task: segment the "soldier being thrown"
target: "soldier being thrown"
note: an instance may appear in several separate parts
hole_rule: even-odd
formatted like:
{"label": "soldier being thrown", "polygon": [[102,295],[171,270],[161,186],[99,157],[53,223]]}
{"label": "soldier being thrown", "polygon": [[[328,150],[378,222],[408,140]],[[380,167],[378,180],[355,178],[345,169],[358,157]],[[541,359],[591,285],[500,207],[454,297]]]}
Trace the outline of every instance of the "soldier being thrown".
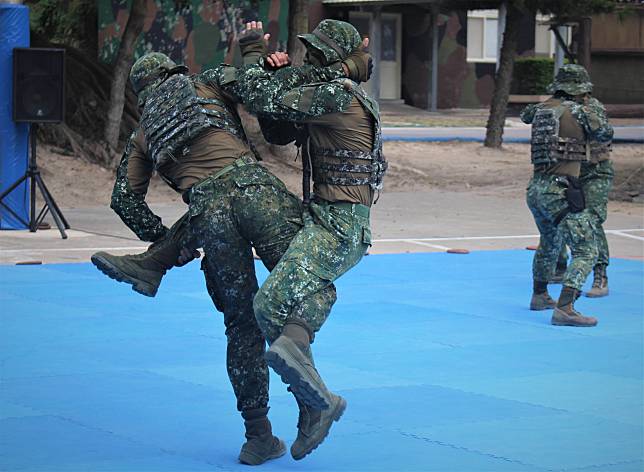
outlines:
{"label": "soldier being thrown", "polygon": [[[607,120],[600,103],[588,96],[592,88],[587,72],[583,67],[576,65],[564,65],[559,71],[551,88],[555,95],[541,104],[528,106],[521,114],[522,121],[532,124],[531,159],[534,166],[534,174],[527,191],[527,202],[540,232],[540,245],[533,259],[533,294],[530,308],[536,310],[554,308],[551,322],[555,325],[574,326],[596,326],[596,318],[585,316],[575,310],[574,305],[582,286],[597,260],[597,219],[587,208],[579,177],[582,163],[605,160],[609,152],[613,131]],[[547,283],[552,278],[560,251],[564,243],[571,248],[572,261],[566,270],[563,280],[563,286],[559,300],[555,303],[547,292]]]}
{"label": "soldier being thrown", "polygon": [[[251,113],[276,120],[277,126],[262,129],[268,141],[283,143],[295,140],[301,146],[304,169],[312,168],[314,194],[309,202],[308,187],[309,174],[304,173],[304,225],[255,297],[254,307],[259,326],[271,345],[266,355],[267,362],[289,386],[299,405],[298,438],[291,448],[291,455],[298,460],[313,450],[343,413],[346,403],[343,398],[329,391],[315,367],[310,345],[329,314],[332,305],[320,310],[315,294],[325,289],[362,259],[371,242],[369,214],[374,197],[380,190],[387,165],[383,155],[378,104],[355,83],[346,79],[325,81],[299,86],[292,82],[292,68],[287,67],[273,72],[260,64],[239,69],[227,85]],[[345,60],[363,42],[357,30],[349,23],[333,20],[323,20],[312,33],[298,36],[306,46],[306,63],[330,67]],[[262,48],[261,24],[250,23],[247,27],[247,37],[255,31],[256,47]]]}
{"label": "soldier being thrown", "polygon": [[[130,78],[143,110],[140,125],[129,140],[118,171],[112,198],[112,207],[141,240],[156,241],[145,254],[131,256],[113,256],[106,253],[96,253],[91,261],[110,277],[132,284],[135,290],[153,297],[165,271],[178,263],[181,253],[186,260],[194,256],[195,247],[203,247],[205,255],[202,265],[208,291],[217,309],[223,312],[227,338],[227,370],[246,429],[246,440],[239,455],[240,462],[255,465],[285,454],[285,444],[273,435],[268,417],[268,370],[264,359],[265,339],[255,319],[252,303],[258,289],[250,242],[267,268],[272,269],[289,246],[290,242],[303,225],[301,201],[285,188],[284,184],[258,164],[247,140],[231,96],[220,83],[221,69],[212,69],[196,76],[187,76],[185,66],[178,66],[162,53],[151,53],[140,58],[132,67]],[[189,211],[169,231],[145,203],[145,195],[154,170],[189,203]],[[345,76],[343,68],[325,69],[308,66],[300,69],[291,79],[302,83]],[[325,309],[335,301],[335,288],[330,286],[314,295],[309,309]],[[352,58],[364,61],[367,55],[360,50]]]}

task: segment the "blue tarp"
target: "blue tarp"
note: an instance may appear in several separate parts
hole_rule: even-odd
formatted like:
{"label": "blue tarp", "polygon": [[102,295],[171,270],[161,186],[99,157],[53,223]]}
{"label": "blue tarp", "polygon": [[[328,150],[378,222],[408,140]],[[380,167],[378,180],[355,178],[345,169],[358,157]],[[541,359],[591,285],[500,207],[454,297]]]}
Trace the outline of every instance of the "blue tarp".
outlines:
{"label": "blue tarp", "polygon": [[[27,6],[11,4],[0,4],[0,194],[26,173],[28,159],[28,145],[29,125],[25,123],[15,123],[12,118],[13,110],[13,49],[19,47],[29,47],[29,10]],[[2,202],[27,222],[29,207],[27,181],[23,183],[4,199]],[[0,229],[24,229],[27,227],[19,221],[4,208],[0,205]]]}

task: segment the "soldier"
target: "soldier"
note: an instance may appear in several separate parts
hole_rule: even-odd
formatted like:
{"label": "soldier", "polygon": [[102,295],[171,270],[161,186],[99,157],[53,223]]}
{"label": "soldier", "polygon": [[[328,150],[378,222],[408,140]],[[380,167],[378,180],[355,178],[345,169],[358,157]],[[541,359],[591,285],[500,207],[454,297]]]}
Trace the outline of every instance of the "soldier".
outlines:
{"label": "soldier", "polygon": [[[598,255],[597,262],[593,269],[593,283],[591,289],[584,294],[588,297],[595,298],[607,296],[609,292],[608,286],[607,269],[609,262],[609,248],[603,226],[607,216],[608,194],[612,185],[614,173],[613,164],[609,157],[609,151],[597,153],[591,156],[590,160],[581,164],[580,180],[586,201],[586,204],[595,223],[595,239],[597,243]],[[609,143],[612,135],[604,107],[598,100],[593,97],[588,96],[583,99],[605,125],[606,132],[603,138]],[[555,275],[560,272],[562,266],[565,273],[567,257],[565,245],[560,255]]]}
{"label": "soldier", "polygon": [[[251,113],[277,120],[279,126],[263,128],[267,140],[283,143],[295,140],[301,146],[304,171],[304,225],[256,295],[254,305],[257,320],[270,345],[266,355],[267,362],[289,386],[299,406],[298,435],[290,450],[295,459],[302,459],[323,441],[333,422],[338,420],[346,407],[346,400],[329,391],[315,367],[310,344],[330,313],[331,305],[321,309],[315,296],[361,260],[371,243],[370,208],[381,187],[387,164],[383,155],[378,103],[349,79],[324,81],[298,86],[293,84],[291,67],[272,72],[258,64],[237,71],[227,84]],[[361,37],[353,26],[342,21],[323,20],[312,33],[298,36],[306,46],[306,63],[333,68],[349,58],[351,53],[362,45]],[[255,33],[257,47],[261,47],[261,24],[247,24],[247,34]],[[313,197],[308,192],[310,167],[313,175]],[[362,66],[354,62],[351,67]]]}
{"label": "soldier", "polygon": [[[285,444],[273,435],[268,417],[268,370],[264,359],[265,339],[255,319],[252,304],[258,285],[255,275],[251,243],[267,268],[272,269],[286,250],[290,242],[303,225],[301,202],[274,176],[258,164],[246,137],[231,97],[217,80],[219,70],[210,70],[196,76],[188,76],[186,66],[178,66],[162,53],[150,53],[141,58],[132,66],[130,78],[142,109],[140,125],[129,140],[117,173],[111,206],[140,239],[155,242],[144,254],[130,256],[115,256],[105,253],[96,253],[91,261],[110,277],[130,283],[139,292],[153,297],[166,270],[197,255],[194,248],[202,247],[205,253],[202,265],[208,291],[217,309],[223,312],[227,338],[227,369],[245,426],[247,440],[242,447],[239,458],[242,463],[256,465],[285,454]],[[169,231],[145,203],[145,195],[154,169],[173,188],[178,191],[189,205],[189,211]],[[333,70],[309,67],[299,70],[298,80],[304,82],[345,76],[342,68]],[[330,286],[314,295],[310,309],[329,306],[335,301],[335,288]]]}
{"label": "soldier", "polygon": [[[533,294],[530,306],[533,310],[554,308],[551,324],[570,326],[596,326],[596,318],[584,316],[573,308],[584,282],[597,261],[596,218],[587,207],[579,177],[582,163],[600,159],[609,152],[612,129],[593,101],[586,96],[593,90],[586,69],[577,65],[565,65],[559,71],[554,82],[550,87],[555,95],[541,104],[528,106],[521,114],[522,121],[532,124],[531,159],[534,166],[534,174],[527,191],[527,201],[541,235],[540,244],[533,261]],[[551,280],[560,251],[564,243],[571,248],[572,260],[565,273],[560,297],[556,304],[547,291],[547,282]]]}

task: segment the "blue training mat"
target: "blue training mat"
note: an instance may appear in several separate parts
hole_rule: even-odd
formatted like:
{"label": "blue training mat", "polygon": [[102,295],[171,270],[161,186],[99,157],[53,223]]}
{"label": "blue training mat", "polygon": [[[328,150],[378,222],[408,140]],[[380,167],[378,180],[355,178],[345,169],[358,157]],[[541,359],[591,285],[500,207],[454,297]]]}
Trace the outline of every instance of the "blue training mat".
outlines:
{"label": "blue training mat", "polygon": [[[338,281],[338,302],[314,344],[317,366],[330,388],[344,395],[349,407],[323,444],[298,463],[288,455],[260,466],[265,471],[581,471],[624,472],[644,470],[643,262],[613,259],[609,268],[610,296],[600,299],[579,298],[577,309],[600,318],[597,328],[567,328],[550,326],[550,311],[531,312],[528,307],[531,291],[531,251],[489,251],[461,255],[437,254],[370,255]],[[0,471],[249,471],[236,460],[243,438],[243,426],[225,370],[225,339],[222,317],[210,303],[197,262],[169,272],[155,298],[146,298],[104,276],[90,264],[27,266],[0,266],[0,377]],[[290,444],[296,436],[297,409],[294,401],[277,376],[271,376],[271,416],[274,432]],[[259,279],[266,278],[265,268],[258,266]],[[559,288],[551,285],[551,295],[557,296]]]}

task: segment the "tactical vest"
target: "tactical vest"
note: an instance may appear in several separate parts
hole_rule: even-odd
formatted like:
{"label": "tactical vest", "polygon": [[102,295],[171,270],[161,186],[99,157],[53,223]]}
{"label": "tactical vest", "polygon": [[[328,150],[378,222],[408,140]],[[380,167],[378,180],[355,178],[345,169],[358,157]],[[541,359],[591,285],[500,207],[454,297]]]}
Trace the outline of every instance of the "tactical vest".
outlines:
{"label": "tactical vest", "polygon": [[[197,95],[194,83],[197,78],[181,74],[177,74],[170,77],[152,91],[146,102],[141,119],[141,124],[148,148],[148,153],[157,169],[170,159],[179,160],[189,152],[190,141],[209,128],[222,129],[234,135],[243,141],[248,142],[237,114],[229,111],[229,106],[220,100],[212,98],[202,98]],[[205,105],[215,105],[222,108],[222,111],[208,108]]]}
{"label": "tactical vest", "polygon": [[531,143],[531,163],[536,166],[550,166],[563,161],[588,161],[593,157],[606,152],[609,148],[609,144],[595,141],[590,142],[586,139],[581,140],[573,138],[560,137],[560,120],[567,107],[563,104],[553,108],[541,108],[536,111],[532,124]]}
{"label": "tactical vest", "polygon": [[[376,191],[382,190],[383,178],[388,165],[382,150],[382,137],[378,103],[366,94],[362,88],[354,85],[349,92],[356,98],[364,109],[370,113],[374,120],[374,139],[372,149],[368,151],[361,151],[342,149],[309,148],[309,153],[312,158],[313,168],[313,181],[317,184],[352,186],[368,185]],[[354,174],[371,174],[367,177],[359,177]],[[339,79],[335,81],[344,84],[345,79]],[[351,162],[350,160],[360,160],[360,164]]]}

